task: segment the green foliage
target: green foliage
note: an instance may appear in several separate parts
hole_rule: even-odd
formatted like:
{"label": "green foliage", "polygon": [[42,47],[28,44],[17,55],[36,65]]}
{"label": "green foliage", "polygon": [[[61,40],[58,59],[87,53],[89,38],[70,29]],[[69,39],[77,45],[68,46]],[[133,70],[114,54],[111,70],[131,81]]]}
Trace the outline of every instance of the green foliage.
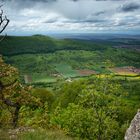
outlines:
{"label": "green foliage", "polygon": [[59,93],[58,91],[58,96],[55,102],[54,101],[55,106],[59,105],[63,108],[67,107],[69,103],[78,103],[79,101],[79,95],[80,95],[82,91],[85,86],[83,82],[82,84],[82,81],[75,81],[77,82],[68,83],[64,85],[63,85],[62,89],[60,89]]}
{"label": "green foliage", "polygon": [[49,126],[49,121],[48,108],[48,104],[46,103],[45,102],[44,107],[36,108],[35,109],[30,107],[24,106],[23,105],[21,109],[20,110],[20,114],[19,125],[30,126],[30,127],[39,128],[48,128]]}
{"label": "green foliage", "polygon": [[12,117],[10,112],[8,108],[6,107],[8,106],[4,106],[3,103],[0,103],[0,128],[4,128],[2,127],[7,128],[10,126],[8,125],[12,123],[11,122]]}
{"label": "green foliage", "polygon": [[[52,121],[54,124],[57,123],[70,135],[78,137],[82,139],[98,139],[100,136],[100,139],[117,139],[120,135],[120,129],[119,125],[117,121],[108,116],[106,118],[105,114],[102,114],[102,117],[104,117],[104,119],[99,125],[99,117],[98,119],[93,109],[92,108],[88,109],[81,106],[82,105],[69,104],[69,105],[66,109],[62,111],[62,113],[55,117],[54,118]],[[123,132],[122,135],[123,137]]]}
{"label": "green foliage", "polygon": [[[4,63],[1,57],[0,58],[0,94],[0,103],[1,107],[0,116],[0,122],[1,124],[6,123],[10,123],[12,124],[11,120],[13,120],[13,126],[14,128],[17,124],[18,119],[19,111],[21,107],[21,106],[25,105],[32,106],[39,106],[40,104],[40,100],[34,97],[29,94],[30,92],[31,87],[24,86],[19,82],[18,71],[13,67],[9,65]],[[5,116],[5,121],[3,116],[3,115]],[[7,114],[9,115],[7,118]],[[8,120],[9,122],[6,121]],[[10,113],[7,113],[8,112]]]}
{"label": "green foliage", "polygon": [[[140,56],[138,51],[135,51],[118,48],[114,48],[104,43],[96,43],[91,41],[73,40],[68,39],[60,40],[53,39],[45,36],[37,35],[31,37],[9,37],[0,44],[0,51],[5,57],[6,62],[11,64],[19,69],[21,78],[26,75],[31,77],[30,87],[23,85],[19,82],[19,73],[15,68],[10,65],[6,64],[0,58],[0,81],[5,85],[9,84],[17,80],[16,84],[15,84],[9,88],[5,88],[3,92],[6,99],[9,99],[13,102],[19,103],[21,107],[19,111],[19,126],[26,126],[45,129],[52,128],[62,129],[64,131],[68,134],[78,139],[99,140],[120,140],[124,138],[124,134],[137,109],[140,107],[139,100],[140,82],[137,76],[136,79],[119,76],[115,77],[100,75],[88,77],[81,80],[74,81],[79,75],[78,70],[88,69],[89,70],[95,70],[97,74],[111,74],[109,67],[132,66],[139,68],[140,64]],[[54,133],[50,132],[48,133],[44,131],[35,132],[27,133],[18,138],[21,139],[38,139],[38,140],[47,138],[50,139],[72,139],[54,131]],[[13,113],[15,109],[7,107],[0,99],[0,123],[1,127],[11,122],[12,117],[11,113]],[[54,88],[56,90],[51,91],[45,88],[45,82],[49,82],[51,88],[51,83],[55,81]],[[65,79],[70,77],[77,77],[72,79],[73,82],[65,82]],[[32,83],[36,83],[35,86],[39,86],[41,88],[32,87]]]}
{"label": "green foliage", "polygon": [[[128,122],[132,119],[135,112],[136,111],[132,111],[132,107],[127,104],[124,99],[125,95],[125,90],[117,83],[111,82],[113,81],[109,78],[101,79],[96,78],[98,79],[93,79],[84,83],[77,82],[74,84],[74,83],[66,85],[62,91],[65,92],[57,99],[61,102],[58,103],[59,107],[56,108],[50,119],[51,124],[56,125],[60,127],[70,135],[78,137],[82,139],[97,139],[104,140],[104,139],[111,140],[118,140],[123,139],[127,126]],[[71,95],[70,97],[70,92],[73,96],[73,99]],[[75,98],[76,96],[77,100]]]}
{"label": "green foliage", "polygon": [[32,91],[32,95],[35,97],[39,98],[40,100],[43,104],[47,103],[49,108],[50,108],[54,100],[54,94],[50,91],[46,90],[48,89],[38,88],[34,88]]}
{"label": "green foliage", "polygon": [[[81,139],[95,139],[105,140],[103,139],[112,140],[118,140],[123,139],[125,132],[129,122],[130,122],[134,115],[136,110],[133,108],[136,107],[128,103],[126,99],[129,97],[126,93],[130,91],[130,89],[124,89],[128,85],[123,84],[121,87],[120,82],[109,77],[103,78],[91,78],[84,80],[77,81],[63,85],[55,97],[57,96],[56,100],[53,94],[49,91],[45,89],[38,88],[32,89],[32,95],[42,102],[42,106],[38,107],[33,104],[29,106],[25,105],[21,107],[20,111],[19,120],[19,125],[24,126],[28,126],[36,128],[56,128],[62,129],[68,134],[74,137]],[[41,133],[39,131],[38,135],[40,136],[35,135],[38,133],[28,133],[20,137],[28,139],[36,139],[34,138],[40,139],[44,138],[48,136],[45,132]],[[0,112],[1,116],[1,121],[8,121],[8,112],[4,111]],[[133,84],[131,88],[135,87],[137,85]],[[52,112],[51,108],[52,104],[54,109]],[[54,136],[49,136],[55,138],[56,138],[55,133]]]}

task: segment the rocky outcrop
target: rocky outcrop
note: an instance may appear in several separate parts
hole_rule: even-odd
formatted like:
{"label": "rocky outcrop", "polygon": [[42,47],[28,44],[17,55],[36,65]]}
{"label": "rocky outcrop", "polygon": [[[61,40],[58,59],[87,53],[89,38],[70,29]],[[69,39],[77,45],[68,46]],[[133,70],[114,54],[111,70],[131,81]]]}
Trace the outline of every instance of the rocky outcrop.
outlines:
{"label": "rocky outcrop", "polygon": [[138,110],[138,111],[134,118],[131,122],[130,126],[127,130],[125,136],[125,140],[140,140],[140,110]]}

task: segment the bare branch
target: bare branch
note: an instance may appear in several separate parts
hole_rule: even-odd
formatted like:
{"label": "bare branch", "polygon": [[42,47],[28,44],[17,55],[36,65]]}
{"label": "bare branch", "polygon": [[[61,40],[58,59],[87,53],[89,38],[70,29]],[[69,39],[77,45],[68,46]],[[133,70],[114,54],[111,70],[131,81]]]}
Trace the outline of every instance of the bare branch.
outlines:
{"label": "bare branch", "polygon": [[[3,10],[1,10],[0,17],[0,26],[1,28],[0,33],[2,33],[5,29],[9,23],[11,21],[5,16],[3,16]],[[2,7],[1,5],[0,7]]]}

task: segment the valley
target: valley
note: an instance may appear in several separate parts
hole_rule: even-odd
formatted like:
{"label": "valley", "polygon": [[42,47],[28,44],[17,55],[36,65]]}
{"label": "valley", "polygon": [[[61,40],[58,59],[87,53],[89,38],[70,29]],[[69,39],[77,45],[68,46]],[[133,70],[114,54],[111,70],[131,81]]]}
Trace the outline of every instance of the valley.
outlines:
{"label": "valley", "polygon": [[[0,53],[4,55],[4,58],[6,62],[18,68],[21,76],[22,81],[26,83],[47,83],[55,83],[58,81],[69,81],[69,79],[83,78],[88,76],[94,76],[98,74],[107,74],[127,76],[139,76],[140,72],[140,58],[139,51],[130,48],[124,47],[114,47],[114,45],[119,44],[121,39],[112,44],[113,41],[110,38],[110,43],[108,38],[103,40],[99,42],[99,37],[97,41],[90,40],[70,39],[69,38],[63,39],[58,39],[40,35],[36,35],[29,37],[9,37],[1,43],[0,49]],[[122,44],[132,44],[130,39],[125,38],[125,40],[130,40],[122,42]],[[139,41],[135,39],[136,44],[138,49]],[[118,38],[115,39],[118,40]],[[135,44],[134,48],[135,49]]]}
{"label": "valley", "polygon": [[[0,56],[0,76],[2,73],[1,81],[6,85],[15,81],[15,83],[9,87],[4,89],[5,97],[20,104],[19,117],[17,121],[18,128],[13,130],[14,138],[24,138],[27,140],[31,137],[41,140],[47,137],[52,140],[57,138],[62,140],[69,139],[96,139],[100,134],[104,139],[111,140],[119,140],[123,139],[126,131],[132,119],[140,106],[139,99],[140,101],[140,53],[138,49],[140,48],[140,41],[138,37],[129,36],[129,38],[123,36],[122,38],[106,36],[97,36],[97,38],[85,37],[60,38],[55,38],[42,35],[34,35],[32,36],[8,36],[5,40],[0,43],[0,54],[2,54],[2,59]],[[0,124],[2,129],[0,133],[3,137],[8,138],[10,135],[5,134],[11,132],[9,123],[13,117],[10,113],[15,111],[12,107],[8,107],[1,102],[0,103],[4,109],[0,110]],[[33,130],[33,132],[29,132],[28,130]]]}
{"label": "valley", "polygon": [[0,140],[124,140],[136,140],[140,139],[140,48],[140,0],[55,0],[1,0],[0,9]]}

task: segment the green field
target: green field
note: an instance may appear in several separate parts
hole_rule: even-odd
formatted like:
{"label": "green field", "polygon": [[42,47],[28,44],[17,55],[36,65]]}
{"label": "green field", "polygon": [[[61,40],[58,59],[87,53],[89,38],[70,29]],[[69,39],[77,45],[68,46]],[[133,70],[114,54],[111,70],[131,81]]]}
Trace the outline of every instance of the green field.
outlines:
{"label": "green field", "polygon": [[[97,42],[82,40],[77,40],[67,39],[59,40],[52,38],[44,36],[36,35],[37,36],[23,37],[7,37],[0,45],[0,53],[4,55],[4,58],[6,62],[18,68],[22,78],[22,80],[24,75],[28,75],[33,78],[31,78],[32,83],[45,82],[45,83],[56,82],[57,80],[75,77],[82,77],[87,75],[80,74],[78,70],[84,70],[95,71],[96,74],[107,74],[116,73],[109,68],[120,68],[126,66],[130,66],[139,69],[140,67],[140,53],[134,50],[121,48],[116,48],[112,47],[118,43],[113,44],[104,42]],[[127,71],[126,75],[129,74]],[[137,72],[136,75],[140,73]]]}
{"label": "green field", "polygon": [[73,70],[71,66],[67,64],[62,63],[60,64],[55,64],[55,67],[57,68],[55,68],[57,72],[61,74],[64,78],[75,77],[79,76],[79,73],[75,70]]}
{"label": "green field", "polygon": [[32,82],[35,83],[49,83],[56,82],[56,79],[53,77],[51,77],[47,75],[43,74],[35,74],[33,75],[32,76]]}

